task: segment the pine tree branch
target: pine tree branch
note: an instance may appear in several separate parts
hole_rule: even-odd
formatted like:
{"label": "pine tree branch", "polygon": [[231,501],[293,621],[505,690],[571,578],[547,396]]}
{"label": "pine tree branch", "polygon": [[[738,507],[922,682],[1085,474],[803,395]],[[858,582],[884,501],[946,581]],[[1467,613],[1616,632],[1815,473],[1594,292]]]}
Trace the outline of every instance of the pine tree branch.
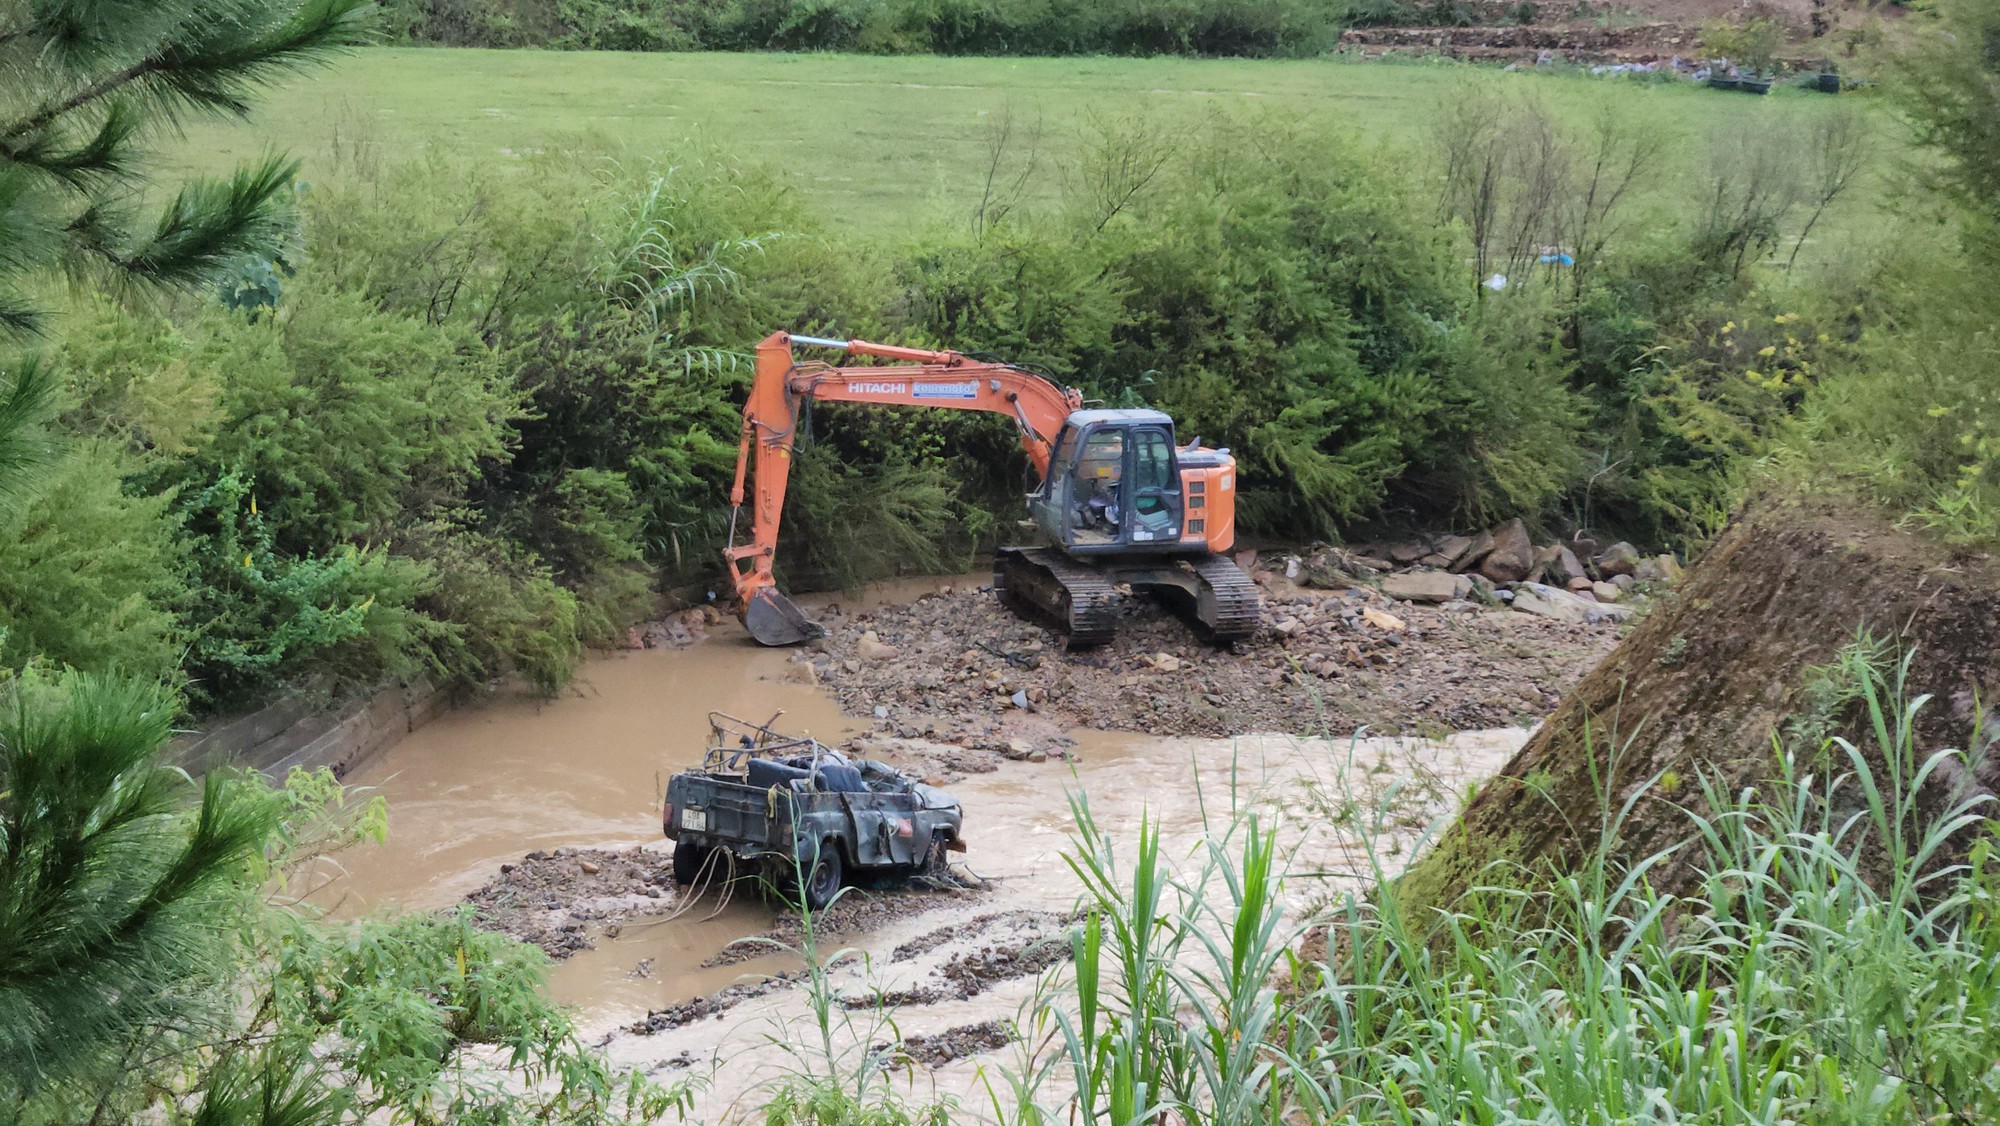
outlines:
{"label": "pine tree branch", "polygon": [[273,156],[254,166],[240,170],[227,181],[195,181],[184,188],[166,208],[148,240],[135,248],[107,254],[114,265],[126,274],[157,284],[186,286],[205,283],[215,270],[246,253],[267,251],[280,244],[288,232],[286,215],[276,204],[298,174],[299,162]]}
{"label": "pine tree branch", "polygon": [[327,54],[365,42],[370,29],[371,0],[306,0],[286,23],[268,35],[239,43],[190,41],[168,42],[145,58],[102,77],[65,98],[44,105],[8,126],[0,127],[0,140],[11,141],[48,127],[62,117],[144,80],[155,79],[171,94],[194,105],[239,114],[246,113],[245,86],[272,71],[308,64]]}
{"label": "pine tree branch", "polygon": [[163,64],[159,58],[149,58],[90,84],[63,101],[49,104],[0,131],[0,139],[12,140],[45,128],[61,116],[90,104],[126,86]]}
{"label": "pine tree branch", "polygon": [[6,394],[0,397],[0,497],[19,485],[27,471],[41,464],[47,458],[47,448],[37,432],[39,424],[51,409],[55,385],[52,371],[32,357],[15,368]]}
{"label": "pine tree branch", "polygon": [[38,132],[19,145],[0,140],[0,158],[47,173],[74,189],[83,190],[94,180],[119,178],[130,174],[128,146],[143,123],[143,118],[131,101],[114,101],[88,142],[66,150],[56,147],[52,131]]}

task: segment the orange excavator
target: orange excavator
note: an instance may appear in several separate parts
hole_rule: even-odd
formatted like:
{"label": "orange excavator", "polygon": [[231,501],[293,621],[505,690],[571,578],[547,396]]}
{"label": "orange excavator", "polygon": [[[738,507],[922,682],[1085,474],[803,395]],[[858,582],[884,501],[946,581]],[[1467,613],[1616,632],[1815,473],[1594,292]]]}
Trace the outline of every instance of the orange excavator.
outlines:
{"label": "orange excavator", "polygon": [[[1217,643],[1248,637],[1257,627],[1262,603],[1256,585],[1225,554],[1234,543],[1235,461],[1226,450],[1176,444],[1172,419],[1162,412],[1138,409],[1086,409],[1081,394],[1025,367],[961,354],[777,332],[756,348],[754,383],[745,406],[726,555],[742,618],[755,640],[767,645],[788,645],[825,632],[777,589],[772,570],[801,405],[808,400],[984,411],[1012,418],[1039,483],[1025,496],[1029,516],[1051,546],[1000,547],[994,559],[993,590],[1014,612],[1064,631],[1071,649],[1103,644],[1114,636],[1114,593],[1119,583],[1159,595]],[[796,358],[798,347],[824,348],[897,364],[844,367]],[[737,526],[746,497],[746,475],[753,490],[750,542],[737,544]]]}

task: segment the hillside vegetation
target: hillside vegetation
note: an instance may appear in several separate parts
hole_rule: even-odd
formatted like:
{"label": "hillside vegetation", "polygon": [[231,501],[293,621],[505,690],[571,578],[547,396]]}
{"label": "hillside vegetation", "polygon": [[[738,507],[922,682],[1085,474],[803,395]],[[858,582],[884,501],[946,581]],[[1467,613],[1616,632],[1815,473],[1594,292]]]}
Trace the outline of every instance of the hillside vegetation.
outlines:
{"label": "hillside vegetation", "polygon": [[1176,54],[1272,56],[1311,54],[1332,45],[1347,15],[1348,0],[1109,0],[1084,5],[1047,0],[725,0],[716,4],[692,0],[391,0],[385,7],[385,28],[393,39],[455,46],[516,47],[630,51],[691,50],[814,50],[993,55]]}

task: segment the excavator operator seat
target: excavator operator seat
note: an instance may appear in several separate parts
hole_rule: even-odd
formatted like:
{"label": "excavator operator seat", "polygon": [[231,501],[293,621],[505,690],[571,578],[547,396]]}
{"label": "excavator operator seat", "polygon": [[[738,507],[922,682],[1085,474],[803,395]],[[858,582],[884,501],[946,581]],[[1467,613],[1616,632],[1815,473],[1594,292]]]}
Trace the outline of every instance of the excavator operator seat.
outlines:
{"label": "excavator operator seat", "polygon": [[1120,503],[1125,444],[1123,431],[1115,429],[1099,429],[1089,434],[1082,445],[1075,470],[1075,484],[1071,500],[1078,538],[1083,542],[1116,543],[1123,511]]}

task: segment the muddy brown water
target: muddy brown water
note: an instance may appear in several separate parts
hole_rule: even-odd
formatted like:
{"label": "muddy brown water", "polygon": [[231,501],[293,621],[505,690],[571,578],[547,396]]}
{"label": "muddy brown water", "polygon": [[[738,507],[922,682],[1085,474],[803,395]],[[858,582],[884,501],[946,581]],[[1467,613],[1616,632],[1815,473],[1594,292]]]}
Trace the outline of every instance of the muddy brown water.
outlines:
{"label": "muddy brown water", "polygon": [[[788,652],[758,648],[732,622],[690,648],[619,652],[590,660],[573,692],[551,702],[499,697],[451,712],[413,735],[348,781],[384,794],[390,806],[390,841],[341,855],[344,873],[321,894],[340,913],[448,907],[528,851],[568,846],[656,848],[664,865],[670,852],[659,830],[659,801],[667,776],[700,761],[710,709],[761,719],[781,711],[780,727],[834,741],[863,727],[818,690],[784,681]],[[1369,866],[1351,829],[1325,816],[1349,789],[1421,786],[1447,797],[1491,774],[1527,735],[1511,728],[1418,745],[1386,738],[1325,744],[1270,735],[1216,741],[1077,731],[1079,762],[1015,763],[951,786],[966,808],[966,868],[991,884],[976,896],[925,895],[860,934],[836,936],[827,943],[867,952],[842,964],[837,984],[848,992],[933,986],[945,960],[1009,938],[977,921],[998,911],[1065,912],[1076,903],[1077,884],[1060,857],[1073,831],[1068,795],[1081,792],[1111,837],[1129,842],[1143,815],[1162,825],[1167,852],[1178,864],[1192,864],[1209,818],[1225,818],[1232,800],[1286,818],[1301,877],[1287,885],[1288,907],[1302,911],[1329,886],[1362,878]],[[789,1029],[806,1016],[798,991],[784,988],[739,1004],[723,1015],[646,1036],[619,1031],[648,1012],[798,966],[789,954],[766,954],[730,965],[703,966],[732,942],[772,926],[773,908],[745,894],[712,918],[706,905],[673,919],[632,918],[556,968],[550,980],[555,998],[576,1008],[585,1034],[608,1037],[612,1057],[635,1066],[716,1068],[699,1102],[703,1121],[747,1114],[746,1094],[783,1065]],[[903,1036],[938,1033],[987,1019],[1013,1019],[1033,998],[1035,979],[1005,981],[972,999],[947,998],[897,1015]],[[912,938],[965,929],[923,956],[892,963],[888,953]],[[975,1067],[947,1064],[931,1081],[975,1095]],[[894,586],[873,598],[906,597],[955,578]],[[1390,826],[1389,837],[1411,837],[1421,825]],[[846,1034],[865,1040],[882,1032],[861,1027]]]}

